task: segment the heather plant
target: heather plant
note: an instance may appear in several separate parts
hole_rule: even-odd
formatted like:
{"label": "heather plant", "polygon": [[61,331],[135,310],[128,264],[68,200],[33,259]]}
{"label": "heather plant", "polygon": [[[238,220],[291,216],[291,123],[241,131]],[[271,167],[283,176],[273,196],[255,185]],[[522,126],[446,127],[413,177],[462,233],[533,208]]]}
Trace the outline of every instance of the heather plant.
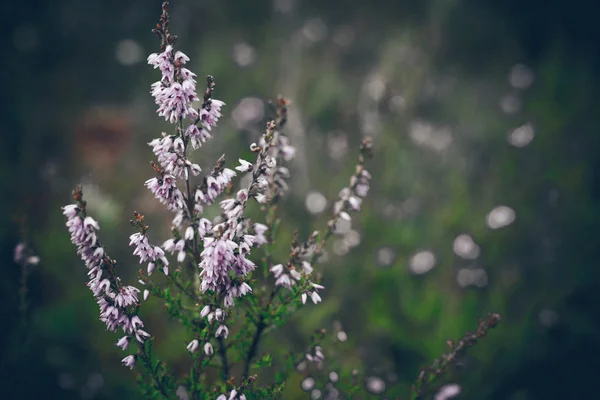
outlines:
{"label": "heather plant", "polygon": [[[364,165],[372,154],[371,138],[364,138],[360,144],[357,163],[347,186],[341,189],[326,226],[303,239],[296,230],[285,259],[276,258],[274,251],[276,245],[283,245],[277,235],[281,219],[277,208],[286,194],[291,176],[287,163],[294,158],[295,149],[284,133],[289,101],[279,96],[273,107],[273,115],[259,141],[249,146],[254,159],[240,159],[232,165],[223,154],[209,171],[202,171],[199,165],[191,161],[190,154],[206,145],[215,133],[225,103],[215,98],[215,79],[208,75],[202,97],[197,94],[197,75],[185,67],[190,58],[176,48],[177,37],[170,32],[168,9],[165,1],[159,22],[153,31],[160,39],[160,52],[148,56],[148,63],[160,72],[161,78],[150,86],[158,113],[172,128],[149,143],[156,160],[150,163],[154,174],[144,185],[172,215],[172,228],[165,241],[145,224],[143,214],[136,211],[130,223],[134,229],[129,243],[143,268],[139,273],[139,287],[128,285],[118,275],[120,265],[108,255],[99,235],[100,225],[87,211],[87,203],[80,185],[73,192],[74,203],[63,207],[72,241],[88,270],[88,286],[98,303],[100,319],[110,332],[120,332],[115,344],[127,354],[121,361],[124,366],[140,370],[138,381],[146,398],[215,399],[221,400],[281,398],[288,378],[296,369],[313,371],[312,378],[303,382],[309,390],[320,384],[327,399],[361,395],[363,390],[357,370],[342,376],[326,367],[330,336],[327,330],[320,330],[311,337],[309,347],[300,352],[290,351],[282,360],[275,360],[271,354],[259,351],[267,334],[286,323],[299,308],[318,306],[325,291],[320,270],[326,244],[335,234],[339,220],[350,221],[369,191],[371,176]],[[140,310],[150,295],[163,301],[167,314],[189,331],[189,343],[180,351],[190,353],[190,371],[180,376],[160,361],[152,346],[154,338],[140,316]],[[449,341],[450,351],[418,374],[410,396],[417,399],[436,392],[436,399],[452,398],[461,390],[456,386],[436,387],[436,380],[446,373],[457,357],[498,323],[499,315],[492,314],[479,322],[476,333],[468,333],[457,342]],[[248,206],[256,203],[263,217],[255,221],[249,217]],[[236,180],[248,182],[241,190],[234,190]],[[215,218],[209,218],[208,207],[220,210]],[[371,382],[370,392],[378,392],[377,382]],[[334,335],[339,339],[342,330],[334,328]]]}

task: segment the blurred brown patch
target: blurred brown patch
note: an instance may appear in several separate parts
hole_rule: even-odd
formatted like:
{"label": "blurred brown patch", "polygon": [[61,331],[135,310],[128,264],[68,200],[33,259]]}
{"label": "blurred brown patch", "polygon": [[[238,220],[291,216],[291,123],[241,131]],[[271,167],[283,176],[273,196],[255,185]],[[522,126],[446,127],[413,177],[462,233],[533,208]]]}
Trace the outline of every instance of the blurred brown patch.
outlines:
{"label": "blurred brown patch", "polygon": [[103,175],[110,174],[118,161],[120,155],[128,144],[132,134],[132,119],[129,112],[120,108],[109,106],[97,106],[88,110],[82,117],[75,127],[75,148],[81,159],[82,163],[92,168],[93,175]]}

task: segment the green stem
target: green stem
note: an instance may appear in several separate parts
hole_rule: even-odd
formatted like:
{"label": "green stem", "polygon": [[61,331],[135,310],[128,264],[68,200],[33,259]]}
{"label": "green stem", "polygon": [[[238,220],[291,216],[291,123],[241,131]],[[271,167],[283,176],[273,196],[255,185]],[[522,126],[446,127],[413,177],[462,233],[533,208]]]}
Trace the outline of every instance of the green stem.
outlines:
{"label": "green stem", "polygon": [[268,300],[261,311],[256,331],[246,358],[244,368],[243,377],[248,377],[251,363],[253,358],[257,352],[261,337],[265,329],[270,325],[265,321],[266,317],[268,308],[271,304],[275,296],[278,291],[279,287],[274,287],[270,295]]}
{"label": "green stem", "polygon": [[140,351],[140,357],[144,363],[144,364],[149,371],[152,378],[156,386],[164,398],[169,398],[167,390],[161,380],[156,371],[152,366],[151,357],[146,351],[144,344],[139,344],[138,342],[138,347]]}
{"label": "green stem", "polygon": [[227,357],[226,348],[224,344],[224,341],[222,337],[218,338],[219,349],[219,353],[222,363],[222,377],[225,383],[229,378],[229,374],[230,374],[228,361]]}

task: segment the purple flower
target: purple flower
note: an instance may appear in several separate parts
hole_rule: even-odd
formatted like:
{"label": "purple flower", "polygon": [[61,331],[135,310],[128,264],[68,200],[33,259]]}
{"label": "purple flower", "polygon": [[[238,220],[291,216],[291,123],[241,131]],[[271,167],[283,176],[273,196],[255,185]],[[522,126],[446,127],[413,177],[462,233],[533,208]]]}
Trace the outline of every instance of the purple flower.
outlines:
{"label": "purple flower", "polygon": [[215,318],[216,320],[221,322],[225,319],[226,315],[226,313],[221,309],[219,308],[215,310]]}
{"label": "purple flower", "polygon": [[118,293],[115,297],[114,302],[120,307],[125,307],[134,304],[138,302],[137,294],[140,290],[136,288],[131,286],[124,286],[119,289]]}
{"label": "purple flower", "polygon": [[351,208],[355,211],[360,211],[360,206],[362,201],[363,200],[355,196],[350,196],[348,200],[349,203]]}
{"label": "purple flower", "polygon": [[208,219],[204,218],[203,218],[198,221],[198,227],[197,225],[198,233],[198,234],[201,239],[212,229],[212,224]]}
{"label": "purple flower", "polygon": [[215,332],[215,337],[217,337],[217,338],[222,336],[223,337],[226,339],[229,333],[228,327],[224,325],[220,325],[217,329],[216,334]]}
{"label": "purple flower", "polygon": [[199,128],[194,122],[187,127],[186,131],[186,135],[190,138],[193,149],[198,149],[202,144],[206,142],[212,138],[212,136],[208,130],[203,128]]}
{"label": "purple flower", "polygon": [[240,166],[236,167],[235,169],[243,173],[251,171],[253,167],[253,164],[247,161],[239,158]]}
{"label": "purple flower", "polygon": [[210,312],[211,310],[210,306],[206,305],[206,307],[205,305],[201,311],[200,316],[203,318],[207,316]]}
{"label": "purple flower", "polygon": [[315,290],[311,295],[311,298],[314,304],[319,304],[317,303],[321,302],[321,298]]}
{"label": "purple flower", "polygon": [[186,347],[188,351],[192,353],[195,352],[199,345],[199,341],[197,339],[193,339]]}
{"label": "purple flower", "polygon": [[185,240],[193,240],[194,236],[194,228],[191,226],[190,226],[186,229],[185,233],[184,238],[185,236]]}
{"label": "purple flower", "polygon": [[147,58],[148,64],[153,65],[155,69],[159,68],[163,76],[164,83],[169,83],[173,81],[173,76],[174,68],[173,64],[171,60],[173,48],[170,44],[166,48],[164,52],[159,54],[154,53]]}
{"label": "purple flower", "polygon": [[185,146],[183,141],[180,137],[172,136],[167,136],[163,132],[163,137],[159,139],[155,139],[148,143],[153,149],[153,152],[164,172],[170,174],[179,179],[188,178],[188,167],[195,176],[200,172],[200,167],[185,158]]}
{"label": "purple flower", "polygon": [[150,334],[145,331],[141,329],[137,329],[134,333],[135,336],[137,341],[141,343],[144,343],[145,340],[150,337]]}
{"label": "purple flower", "polygon": [[214,350],[213,347],[210,342],[207,342],[204,346],[204,351],[206,355],[210,356],[214,354]]}
{"label": "purple flower", "polygon": [[164,265],[168,265],[168,261],[164,255],[164,251],[159,246],[155,246],[151,245],[148,241],[148,237],[144,234],[140,233],[135,233],[130,236],[130,241],[129,245],[135,245],[136,247],[133,254],[138,256],[140,259],[140,263],[150,261],[148,268],[148,274],[151,274],[155,267],[155,262],[160,259]]}
{"label": "purple flower", "polygon": [[178,262],[183,262],[186,256],[185,245],[185,239],[180,239],[176,243],[174,239],[169,239],[164,242],[163,246],[165,250],[171,254],[178,252],[178,257],[177,255]]}
{"label": "purple flower", "polygon": [[220,288],[228,285],[230,280],[229,271],[236,259],[234,252],[238,246],[235,242],[224,238],[217,239],[206,237],[204,240],[204,249],[201,254],[202,260],[200,264],[202,271],[200,275],[202,279],[201,288],[203,292],[210,290],[215,291]]}
{"label": "purple flower", "polygon": [[294,269],[290,269],[290,274],[292,278],[298,281],[301,279],[301,273]]}
{"label": "purple flower", "polygon": [[190,60],[186,55],[179,51],[172,55],[173,48],[169,45],[162,54],[151,54],[148,58],[148,63],[161,70],[162,76],[161,80],[151,85],[151,93],[158,107],[157,111],[159,116],[163,117],[171,123],[174,123],[193,114],[194,110],[191,106],[192,102],[199,100],[196,93],[196,75],[187,69],[180,66]]}
{"label": "purple flower", "polygon": [[223,170],[213,175],[208,176],[206,179],[206,186],[203,191],[200,189],[196,190],[194,199],[197,204],[203,203],[207,205],[213,204],[216,199],[228,186],[232,178],[236,175],[235,172],[225,167]]}
{"label": "purple flower", "polygon": [[207,102],[207,104],[203,108],[200,113],[200,119],[204,126],[206,126],[209,131],[211,127],[216,126],[217,121],[222,115],[220,112],[222,106],[226,104],[220,100],[212,99]]}
{"label": "purple flower", "polygon": [[154,261],[156,257],[153,246],[149,245],[147,236],[141,233],[135,233],[130,236],[130,246],[135,245],[136,247],[133,254],[140,257],[140,264],[149,260]]}
{"label": "purple flower", "polygon": [[308,262],[306,261],[302,261],[302,268],[306,275],[308,275],[312,274],[313,270],[313,269],[312,265]]}
{"label": "purple flower", "polygon": [[129,343],[129,339],[128,336],[123,336],[125,337],[120,338],[116,344],[119,348],[120,347],[123,351],[127,349]]}
{"label": "purple flower", "polygon": [[279,278],[283,272],[284,270],[284,268],[282,264],[278,264],[270,268],[270,271],[274,274],[275,278]]}
{"label": "purple flower", "polygon": [[276,286],[281,286],[286,288],[291,290],[292,282],[290,279],[289,275],[285,274],[281,274],[277,279],[275,283]]}
{"label": "purple flower", "polygon": [[267,238],[266,240],[265,234],[268,229],[266,225],[258,223],[254,223],[253,227],[255,234],[255,243],[259,246],[260,246],[267,243]]}
{"label": "purple flower", "polygon": [[16,263],[20,263],[23,259],[24,257],[24,253],[26,249],[26,244],[22,242],[16,245],[14,251],[14,260]]}
{"label": "purple flower", "polygon": [[123,365],[131,368],[132,370],[135,365],[136,359],[134,355],[130,355],[126,357],[122,360]]}
{"label": "purple flower", "polygon": [[145,182],[145,186],[149,189],[162,204],[165,204],[170,211],[175,211],[182,210],[185,204],[183,195],[180,190],[176,186],[176,180],[173,175],[165,174],[161,177],[157,177],[150,179]]}
{"label": "purple flower", "polygon": [[[33,254],[33,251],[29,248],[25,242],[21,242],[16,245],[14,251],[14,261],[20,264],[25,267],[29,266],[33,266],[37,265],[40,261],[40,257]],[[86,251],[91,252],[91,249]]]}

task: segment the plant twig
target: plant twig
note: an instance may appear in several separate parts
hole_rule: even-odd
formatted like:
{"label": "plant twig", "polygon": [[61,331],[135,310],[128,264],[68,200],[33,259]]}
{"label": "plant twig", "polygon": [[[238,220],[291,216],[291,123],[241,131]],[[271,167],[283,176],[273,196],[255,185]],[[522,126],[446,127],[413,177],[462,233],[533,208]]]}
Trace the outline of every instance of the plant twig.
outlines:
{"label": "plant twig", "polygon": [[222,377],[225,382],[227,382],[229,378],[230,373],[225,344],[224,343],[223,337],[219,337],[218,339],[219,349],[219,353],[222,363]]}
{"label": "plant twig", "polygon": [[473,333],[468,332],[457,342],[448,339],[447,343],[450,348],[449,352],[434,360],[432,364],[422,369],[419,374],[416,381],[411,387],[412,399],[419,399],[430,390],[430,385],[437,379],[443,375],[452,364],[456,362],[458,356],[465,352],[469,348],[473,346],[482,338],[486,336],[489,330],[497,326],[501,319],[499,314],[493,313],[488,315],[486,320],[480,318],[478,324],[477,330]]}
{"label": "plant twig", "polygon": [[264,331],[269,325],[265,320],[265,316],[270,305],[275,296],[278,291],[279,287],[274,287],[264,308],[261,312],[259,319],[257,323],[257,329],[252,341],[251,346],[248,352],[245,362],[244,368],[243,377],[248,377],[249,373],[250,367],[251,362],[257,351],[260,340]]}
{"label": "plant twig", "polygon": [[164,385],[161,379],[156,372],[157,368],[153,368],[150,355],[146,352],[145,345],[138,343],[139,355],[150,374],[156,386],[164,398],[169,398],[166,387]]}

